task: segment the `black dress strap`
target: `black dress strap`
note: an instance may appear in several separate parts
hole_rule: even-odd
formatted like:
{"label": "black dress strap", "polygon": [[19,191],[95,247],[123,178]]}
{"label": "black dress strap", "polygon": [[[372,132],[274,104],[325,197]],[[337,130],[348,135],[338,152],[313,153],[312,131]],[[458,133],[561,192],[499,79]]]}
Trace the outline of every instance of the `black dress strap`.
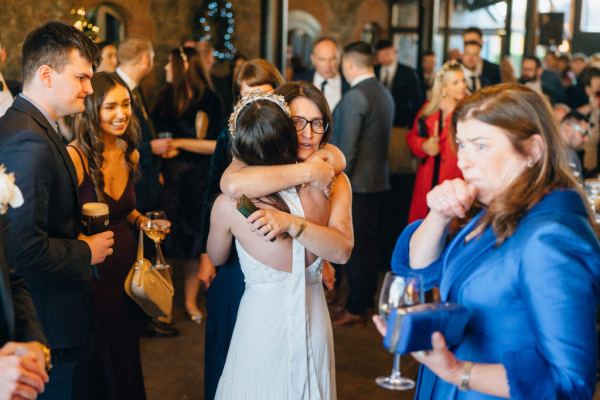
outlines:
{"label": "black dress strap", "polygon": [[84,172],[86,175],[89,174],[86,165],[84,161],[83,155],[82,155],[80,150],[75,146],[69,144],[69,145],[66,146],[74,149],[78,155],[82,165]]}

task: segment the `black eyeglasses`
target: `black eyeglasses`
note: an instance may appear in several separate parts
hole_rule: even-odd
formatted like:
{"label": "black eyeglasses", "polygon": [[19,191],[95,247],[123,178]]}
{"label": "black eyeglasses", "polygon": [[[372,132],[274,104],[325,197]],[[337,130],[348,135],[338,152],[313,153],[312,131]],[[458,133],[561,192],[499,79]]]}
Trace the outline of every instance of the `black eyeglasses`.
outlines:
{"label": "black eyeglasses", "polygon": [[312,132],[316,134],[324,134],[328,128],[328,123],[322,119],[318,119],[308,120],[306,118],[299,116],[292,116],[291,118],[294,124],[297,131],[302,131],[310,122]]}

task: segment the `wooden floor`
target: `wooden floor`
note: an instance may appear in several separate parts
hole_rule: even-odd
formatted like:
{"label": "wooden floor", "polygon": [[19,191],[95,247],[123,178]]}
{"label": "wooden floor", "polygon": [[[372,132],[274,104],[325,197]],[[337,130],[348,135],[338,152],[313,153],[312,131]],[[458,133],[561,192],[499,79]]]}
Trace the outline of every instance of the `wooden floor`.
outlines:
{"label": "wooden floor", "polygon": [[[164,400],[203,399],[203,369],[204,325],[197,325],[189,321],[185,320],[180,298],[178,295],[174,315],[175,324],[181,331],[181,336],[174,338],[142,338],[142,355],[146,388],[149,400]],[[347,328],[334,326],[334,337],[336,360],[336,374],[338,400],[397,400],[412,399],[414,392],[393,392],[378,387],[373,380],[378,376],[389,374],[392,364],[392,356],[382,347],[382,339],[371,322],[365,327]],[[417,364],[410,356],[402,359],[402,373],[409,377],[416,378]],[[176,287],[179,280],[176,272]]]}

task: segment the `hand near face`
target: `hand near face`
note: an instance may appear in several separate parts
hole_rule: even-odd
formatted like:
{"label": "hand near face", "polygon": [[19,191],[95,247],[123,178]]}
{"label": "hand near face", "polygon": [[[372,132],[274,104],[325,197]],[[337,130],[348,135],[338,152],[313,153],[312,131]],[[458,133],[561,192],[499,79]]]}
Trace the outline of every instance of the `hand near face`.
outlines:
{"label": "hand near face", "polygon": [[422,149],[428,156],[433,157],[437,156],[439,154],[440,150],[439,141],[439,137],[437,136],[433,136],[425,140],[422,145]]}
{"label": "hand near face", "polygon": [[446,221],[448,221],[456,217],[463,218],[466,216],[466,212],[470,209],[477,196],[477,190],[473,184],[468,183],[461,179],[454,179],[445,181],[435,187],[428,193],[426,198],[430,213],[434,213]]}

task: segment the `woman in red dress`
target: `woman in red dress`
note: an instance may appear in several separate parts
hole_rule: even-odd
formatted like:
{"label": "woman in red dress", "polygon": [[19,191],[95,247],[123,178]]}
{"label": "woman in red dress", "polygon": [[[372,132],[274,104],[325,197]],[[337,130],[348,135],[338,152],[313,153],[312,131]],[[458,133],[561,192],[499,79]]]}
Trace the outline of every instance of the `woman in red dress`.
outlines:
{"label": "woman in red dress", "polygon": [[462,177],[461,173],[457,166],[456,152],[450,138],[449,131],[453,111],[457,103],[465,97],[468,93],[467,87],[461,65],[455,61],[449,61],[443,65],[442,69],[437,73],[433,84],[431,100],[425,104],[416,117],[413,128],[407,136],[408,147],[420,161],[417,171],[409,215],[409,223],[425,217],[428,212],[426,201],[426,195],[432,188],[445,180]]}

